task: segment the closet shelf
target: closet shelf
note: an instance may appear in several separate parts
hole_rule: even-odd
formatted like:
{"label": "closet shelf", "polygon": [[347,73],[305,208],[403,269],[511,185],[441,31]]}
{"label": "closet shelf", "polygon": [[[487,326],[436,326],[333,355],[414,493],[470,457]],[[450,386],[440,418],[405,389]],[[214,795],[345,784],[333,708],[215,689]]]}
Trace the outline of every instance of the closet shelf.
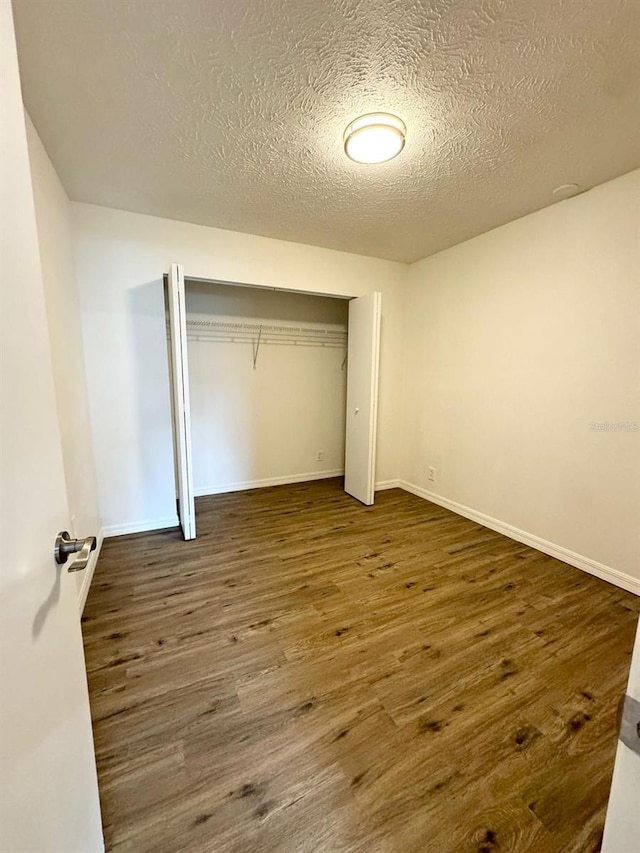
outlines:
{"label": "closet shelf", "polygon": [[196,319],[187,317],[186,322],[188,340],[195,340],[236,343],[255,343],[259,337],[260,345],[269,344],[334,347],[345,348],[347,341],[347,328],[339,326],[291,326],[282,324],[276,325],[267,323],[216,321],[205,319]]}

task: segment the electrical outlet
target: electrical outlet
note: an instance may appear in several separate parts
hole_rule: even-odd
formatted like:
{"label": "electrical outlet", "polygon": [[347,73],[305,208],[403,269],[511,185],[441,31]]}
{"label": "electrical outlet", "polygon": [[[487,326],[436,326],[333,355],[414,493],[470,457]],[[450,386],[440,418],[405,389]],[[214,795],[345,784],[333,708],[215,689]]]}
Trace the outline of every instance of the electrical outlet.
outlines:
{"label": "electrical outlet", "polygon": [[317,451],[316,452],[316,462],[322,462],[324,459],[324,451],[320,450],[319,450]]}
{"label": "electrical outlet", "polygon": [[434,482],[436,481],[437,477],[437,469],[433,467],[428,467],[427,470],[427,476],[429,481]]}

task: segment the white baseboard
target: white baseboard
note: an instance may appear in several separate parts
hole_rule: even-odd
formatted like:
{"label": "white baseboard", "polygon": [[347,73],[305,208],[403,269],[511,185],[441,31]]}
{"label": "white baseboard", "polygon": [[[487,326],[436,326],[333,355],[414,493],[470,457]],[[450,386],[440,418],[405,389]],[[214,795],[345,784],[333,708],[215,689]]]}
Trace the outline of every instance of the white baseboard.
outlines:
{"label": "white baseboard", "polygon": [[194,493],[196,497],[220,494],[266,487],[299,483],[314,480],[326,479],[344,475],[344,469],[337,469],[318,472],[307,473],[249,481],[243,481],[214,486],[202,487],[194,489]]}
{"label": "white baseboard", "polygon": [[380,481],[375,483],[375,491],[385,490],[400,487],[401,485],[401,481],[397,479],[392,480]]}
{"label": "white baseboard", "polygon": [[103,526],[103,533],[105,538],[135,533],[167,529],[179,526],[179,520],[177,515],[168,517],[121,524]]}
{"label": "white baseboard", "polygon": [[100,528],[97,537],[96,549],[91,553],[89,561],[83,574],[82,583],[78,595],[78,601],[80,614],[82,615],[99,556],[105,536],[104,528]]}
{"label": "white baseboard", "polygon": [[534,535],[466,506],[405,481],[399,481],[400,487],[409,492],[483,525],[504,535],[560,560],[634,594],[640,595],[640,580],[634,577]]}

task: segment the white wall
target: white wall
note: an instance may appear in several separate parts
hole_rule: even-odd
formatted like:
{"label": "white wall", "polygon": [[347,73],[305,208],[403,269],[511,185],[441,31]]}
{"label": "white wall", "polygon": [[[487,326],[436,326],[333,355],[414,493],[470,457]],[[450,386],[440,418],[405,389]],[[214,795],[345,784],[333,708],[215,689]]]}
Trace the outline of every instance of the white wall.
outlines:
{"label": "white wall", "polygon": [[[330,328],[344,331],[344,346],[333,347],[270,343],[268,337],[259,347],[254,370],[252,340],[219,341],[188,327],[188,343],[194,483],[196,496],[268,484],[301,481],[340,474],[344,468],[346,370],[342,369],[346,351],[347,300],[224,285],[186,283],[187,319],[251,322],[318,329]],[[323,461],[316,461],[316,451],[323,452]]]}
{"label": "white wall", "polygon": [[82,321],[100,505],[104,524],[109,534],[176,523],[162,275],[173,261],[184,264],[186,276],[345,296],[358,296],[377,290],[382,292],[382,335],[377,480],[388,480],[397,477],[402,325],[402,294],[406,269],[404,265],[308,246],[77,203],[71,205]]}
{"label": "white wall", "polygon": [[[28,115],[26,119],[27,137],[49,332],[53,362],[58,421],[60,428],[67,493],[71,536],[82,538],[91,535],[98,536],[101,529],[89,415],[82,338],[82,327],[72,250],[68,199],[52,164]],[[83,606],[97,556],[96,552],[87,570],[76,575],[78,594]]]}
{"label": "white wall", "polygon": [[198,282],[186,279],[186,298],[187,310],[194,313],[211,314],[230,317],[258,317],[268,321],[277,321],[311,323],[346,326],[348,319],[348,300],[334,297],[326,297],[262,288],[229,285],[209,282]]}
{"label": "white wall", "polygon": [[[592,422],[640,422],[640,253],[638,239],[639,170],[578,196],[521,219],[417,263],[410,268],[405,311],[404,480],[437,496],[481,513],[632,578],[640,579],[640,431],[598,432],[591,428]],[[437,481],[431,484],[426,477],[426,466],[437,467]]]}

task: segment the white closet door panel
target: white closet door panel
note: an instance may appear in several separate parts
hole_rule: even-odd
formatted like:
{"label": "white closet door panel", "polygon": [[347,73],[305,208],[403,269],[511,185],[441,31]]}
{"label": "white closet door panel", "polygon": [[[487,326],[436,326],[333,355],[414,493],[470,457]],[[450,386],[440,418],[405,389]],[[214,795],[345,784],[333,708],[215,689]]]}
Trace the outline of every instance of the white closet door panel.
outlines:
{"label": "white closet door panel", "polygon": [[372,505],[374,500],[376,435],[380,336],[381,293],[374,293],[351,300],[349,305],[348,363],[345,468],[345,491],[366,505]]}
{"label": "white closet door panel", "polygon": [[193,485],[189,386],[185,296],[183,266],[172,263],[168,275],[168,297],[170,328],[170,346],[172,366],[172,396],[178,495],[178,513],[185,540],[193,539],[196,535],[194,490]]}

